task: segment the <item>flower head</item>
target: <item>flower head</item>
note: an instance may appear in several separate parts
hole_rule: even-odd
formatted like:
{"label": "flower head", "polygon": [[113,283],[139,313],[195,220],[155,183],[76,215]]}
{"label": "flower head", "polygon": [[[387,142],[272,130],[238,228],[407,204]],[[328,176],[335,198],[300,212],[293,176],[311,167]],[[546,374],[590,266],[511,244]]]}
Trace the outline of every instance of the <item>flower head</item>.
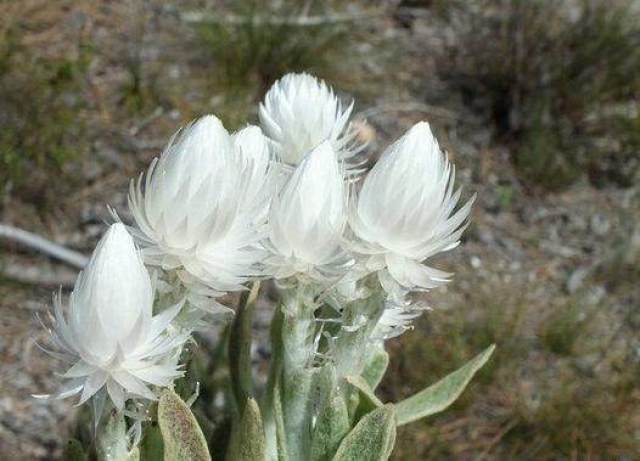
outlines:
{"label": "flower head", "polygon": [[301,162],[304,155],[324,141],[328,141],[339,158],[343,160],[351,159],[363,149],[355,143],[355,135],[349,131],[348,123],[353,107],[353,103],[345,108],[328,85],[323,81],[305,73],[299,74],[287,74],[275,83],[267,93],[264,102],[260,104],[259,114],[261,125],[265,133],[275,144],[279,159],[284,163],[295,166]]}
{"label": "flower head", "polygon": [[250,126],[230,136],[217,117],[207,116],[197,121],[174,139],[159,159],[155,160],[147,172],[143,187],[143,177],[130,185],[129,204],[139,230],[136,234],[144,244],[143,252],[148,263],[160,266],[167,270],[176,270],[185,283],[206,285],[214,295],[225,291],[242,289],[242,284],[257,273],[257,266],[263,254],[257,243],[265,236],[271,183],[269,147],[259,128]]}
{"label": "flower head", "polygon": [[268,246],[274,255],[267,262],[276,268],[275,273],[276,278],[282,278],[301,273],[323,280],[340,274],[350,264],[350,258],[342,249],[342,236],[346,219],[345,209],[346,191],[341,168],[329,142],[325,141],[309,153],[295,170],[273,202],[270,211],[270,234]]}
{"label": "flower head", "polygon": [[433,288],[448,280],[451,274],[421,264],[433,255],[453,248],[458,245],[460,237],[466,226],[473,199],[454,212],[462,191],[454,191],[454,169],[442,152],[427,123],[422,122],[415,125],[402,137],[387,150],[365,179],[358,198],[350,209],[350,226],[360,241],[355,245],[358,251],[367,255],[366,267],[371,271],[380,271],[380,281],[387,290],[401,297],[407,291]]}
{"label": "flower head", "polygon": [[78,278],[69,300],[69,311],[67,317],[63,316],[61,299],[59,295],[54,298],[54,324],[52,339],[62,357],[73,364],[62,377],[69,379],[56,396],[62,398],[79,394],[81,404],[105,388],[115,406],[122,410],[126,399],[132,397],[150,399],[156,399],[149,386],[167,386],[182,373],[175,364],[176,353],[187,338],[188,334],[168,334],[168,326],[179,311],[181,303],[153,317],[152,312],[154,295],[150,278],[141,257],[124,225],[117,223],[112,225],[95,250],[88,265]]}

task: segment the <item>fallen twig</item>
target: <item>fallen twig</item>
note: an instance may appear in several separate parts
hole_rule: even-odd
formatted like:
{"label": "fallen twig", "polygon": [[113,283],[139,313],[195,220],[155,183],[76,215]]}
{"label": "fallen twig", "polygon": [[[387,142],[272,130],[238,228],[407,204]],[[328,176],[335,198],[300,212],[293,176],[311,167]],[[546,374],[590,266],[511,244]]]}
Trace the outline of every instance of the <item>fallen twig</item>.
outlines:
{"label": "fallen twig", "polygon": [[497,445],[508,432],[518,425],[518,420],[514,419],[507,423],[489,442],[484,449],[475,459],[475,461],[482,461],[486,456],[490,454],[491,450]]}
{"label": "fallen twig", "polygon": [[320,26],[318,25],[356,22],[381,16],[387,13],[384,9],[379,11],[362,13],[358,14],[332,14],[313,16],[302,15],[300,16],[284,17],[267,15],[263,16],[243,16],[231,14],[218,15],[200,12],[188,12],[181,15],[183,21],[189,23],[207,23],[237,25],[249,24],[260,25],[264,24],[273,25],[287,25],[301,27]]}
{"label": "fallen twig", "polygon": [[77,268],[82,269],[88,262],[89,258],[83,254],[67,248],[59,244],[50,241],[36,234],[5,224],[0,224],[0,238],[3,238],[21,243],[23,245],[46,254],[70,265]]}
{"label": "fallen twig", "polygon": [[404,102],[396,102],[381,105],[370,108],[360,112],[355,115],[355,118],[366,118],[373,117],[380,114],[390,112],[420,112],[438,118],[450,119],[457,121],[467,121],[454,112],[445,108],[422,103]]}
{"label": "fallen twig", "polygon": [[0,268],[0,276],[22,283],[33,285],[38,285],[56,288],[60,286],[67,288],[73,287],[77,274],[76,272],[68,269],[43,269],[36,266],[29,266],[12,262]]}

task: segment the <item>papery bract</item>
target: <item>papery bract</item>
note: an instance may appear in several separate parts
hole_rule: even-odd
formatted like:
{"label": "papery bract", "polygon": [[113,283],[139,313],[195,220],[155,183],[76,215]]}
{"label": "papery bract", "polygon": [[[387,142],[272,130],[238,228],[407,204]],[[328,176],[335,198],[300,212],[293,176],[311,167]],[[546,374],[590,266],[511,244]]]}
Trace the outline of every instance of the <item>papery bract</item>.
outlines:
{"label": "papery bract", "polygon": [[399,300],[409,291],[431,289],[447,281],[452,274],[421,264],[427,259],[441,252],[449,250],[458,245],[460,237],[466,226],[473,198],[454,212],[462,191],[454,191],[454,169],[442,152],[427,123],[421,122],[412,127],[405,135],[388,148],[364,180],[357,200],[353,202],[350,211],[350,225],[358,240],[354,244],[354,249],[366,256],[365,267],[370,271],[378,271],[384,288]]}
{"label": "papery bract", "polygon": [[180,347],[189,336],[189,332],[168,334],[169,324],[182,307],[180,303],[153,317],[152,312],[154,295],[150,278],[132,238],[122,224],[118,223],[112,225],[95,250],[86,268],[79,276],[69,300],[69,313],[65,319],[59,294],[54,300],[54,324],[52,339],[58,354],[72,364],[63,376],[69,380],[55,397],[61,398],[80,394],[80,404],[86,401],[104,388],[117,408],[122,409],[128,397],[156,398],[149,386],[169,386],[176,377],[183,375],[176,365],[176,355]]}
{"label": "papery bract", "polygon": [[328,141],[336,154],[342,160],[349,162],[364,148],[355,141],[355,134],[349,130],[348,123],[354,104],[344,107],[331,88],[323,81],[303,72],[302,74],[287,74],[275,83],[268,92],[260,106],[259,113],[261,125],[266,135],[274,142],[279,159],[286,164],[295,166],[300,163],[307,153],[324,141]]}
{"label": "papery bract", "polygon": [[344,272],[350,266],[351,258],[342,248],[342,236],[346,220],[346,191],[341,168],[330,143],[326,141],[308,153],[273,201],[269,215],[270,233],[268,246],[274,255],[267,262],[275,268],[275,278],[287,277],[297,273],[309,275],[313,278],[326,281]]}
{"label": "papery bract", "polygon": [[257,127],[247,127],[231,136],[215,116],[205,116],[177,135],[159,159],[155,160],[147,172],[143,187],[143,177],[131,184],[129,204],[139,230],[138,235],[145,246],[143,250],[147,262],[169,270],[176,270],[185,283],[199,286],[198,291],[215,296],[227,291],[241,290],[243,283],[259,273],[258,265],[264,254],[257,243],[266,235],[266,218],[271,192],[272,179],[268,141]]}

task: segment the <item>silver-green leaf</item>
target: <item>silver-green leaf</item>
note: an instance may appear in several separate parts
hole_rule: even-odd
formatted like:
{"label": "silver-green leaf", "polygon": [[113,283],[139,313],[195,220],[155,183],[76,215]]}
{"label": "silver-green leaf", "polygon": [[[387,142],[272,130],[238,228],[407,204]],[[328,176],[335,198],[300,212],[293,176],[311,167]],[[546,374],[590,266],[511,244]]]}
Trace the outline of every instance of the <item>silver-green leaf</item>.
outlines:
{"label": "silver-green leaf", "polygon": [[145,428],[143,437],[140,443],[141,458],[144,460],[162,460],[164,457],[164,451],[162,435],[159,428],[155,423]]}
{"label": "silver-green leaf", "polygon": [[460,395],[478,370],[486,363],[495,349],[495,344],[491,346],[460,368],[439,381],[416,394],[396,404],[398,423],[399,426],[415,421],[422,418],[442,411],[452,404]]}
{"label": "silver-green leaf", "polygon": [[252,286],[251,290],[243,293],[233,322],[231,326],[231,334],[229,340],[229,364],[233,390],[237,405],[239,409],[239,413],[243,413],[243,406],[249,397],[253,395],[252,384],[251,361],[251,343],[252,321],[256,303],[258,297],[260,286],[260,282],[255,282]]}
{"label": "silver-green leaf", "polygon": [[392,452],[396,436],[396,413],[393,404],[387,404],[365,415],[345,438],[340,445],[334,458],[334,461],[386,461]]}
{"label": "silver-green leaf", "polygon": [[158,420],[164,443],[164,461],[210,461],[211,459],[205,438],[194,416],[188,407],[176,393],[171,390],[165,390],[160,397],[158,407]]}
{"label": "silver-green leaf", "polygon": [[127,429],[123,413],[112,409],[107,416],[104,422],[99,428],[96,445],[98,461],[126,461],[135,460],[138,452],[136,447],[129,453],[128,444]]}
{"label": "silver-green leaf", "polygon": [[342,393],[338,387],[334,386],[331,391],[324,406],[321,410],[313,429],[311,451],[311,457],[312,461],[326,461],[330,460],[341,442],[350,429],[350,424],[348,411],[346,402]]}
{"label": "silver-green leaf", "polygon": [[261,413],[258,405],[254,399],[250,397],[244,406],[243,414],[238,424],[236,424],[233,430],[229,446],[227,459],[230,461],[264,461],[266,458],[266,445]]}
{"label": "silver-green leaf", "polygon": [[358,390],[360,397],[360,405],[365,405],[365,409],[368,411],[373,409],[379,407],[383,406],[383,404],[374,393],[368,383],[363,377],[359,376],[347,376],[345,379],[347,383],[354,387],[354,388]]}
{"label": "silver-green leaf", "polygon": [[289,461],[287,450],[287,436],[285,428],[284,419],[280,389],[280,379],[278,376],[275,380],[275,384],[273,392],[273,411],[275,423],[276,435],[276,449],[278,460],[283,461]]}
{"label": "silver-green leaf", "polygon": [[383,377],[387,369],[389,362],[389,356],[382,345],[376,347],[369,357],[362,372],[362,376],[372,390],[376,389]]}

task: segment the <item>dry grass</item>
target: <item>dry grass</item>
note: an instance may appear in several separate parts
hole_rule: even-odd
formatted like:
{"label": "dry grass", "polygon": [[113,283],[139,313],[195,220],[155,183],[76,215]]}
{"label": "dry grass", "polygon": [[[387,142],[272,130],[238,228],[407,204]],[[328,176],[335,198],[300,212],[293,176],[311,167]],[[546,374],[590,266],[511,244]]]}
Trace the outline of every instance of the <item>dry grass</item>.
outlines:
{"label": "dry grass", "polygon": [[640,165],[640,147],[638,105],[640,90],[640,32],[637,8],[629,1],[584,0],[576,2],[564,2],[556,0],[477,0],[452,7],[452,26],[459,32],[459,38],[443,66],[444,72],[462,91],[471,104],[493,122],[497,133],[502,140],[513,144],[512,159],[522,179],[530,184],[554,190],[563,188],[587,174],[596,185],[612,182],[628,187],[634,182]]}
{"label": "dry grass", "polygon": [[[31,0],[23,2],[7,2],[0,5],[0,96],[3,103],[0,119],[3,128],[0,134],[0,181],[4,186],[0,194],[13,187],[18,193],[31,196],[45,205],[56,192],[69,189],[64,187],[78,170],[71,164],[86,152],[86,145],[82,142],[84,126],[78,115],[85,107],[82,94],[84,84],[83,77],[89,62],[91,53],[80,23],[68,28],[63,39],[59,35],[59,22],[65,18],[64,4],[57,7],[46,6],[44,1]],[[50,175],[61,176],[62,181],[50,181]],[[63,49],[56,45],[61,38],[67,46]]]}

